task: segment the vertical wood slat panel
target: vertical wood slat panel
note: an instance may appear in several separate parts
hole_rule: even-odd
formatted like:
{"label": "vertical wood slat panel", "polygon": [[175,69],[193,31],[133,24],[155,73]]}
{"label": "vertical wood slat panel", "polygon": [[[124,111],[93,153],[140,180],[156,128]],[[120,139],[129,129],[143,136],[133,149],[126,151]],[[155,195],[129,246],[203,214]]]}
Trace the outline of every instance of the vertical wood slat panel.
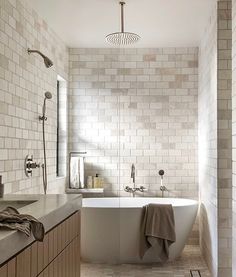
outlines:
{"label": "vertical wood slat panel", "polygon": [[37,242],[37,253],[38,251],[37,258],[37,266],[38,270],[37,268],[38,273],[37,271],[38,274],[43,270],[44,266],[43,258],[44,254],[43,251],[44,247],[43,244],[44,246],[43,242]]}
{"label": "vertical wood slat panel", "polygon": [[0,277],[7,277],[8,272],[7,269],[7,264],[1,267],[0,268]]}
{"label": "vertical wood slat panel", "polygon": [[60,224],[57,229],[58,229],[58,242],[57,240],[58,248],[58,252],[60,253],[62,250],[62,224]]}
{"label": "vertical wood slat panel", "polygon": [[80,250],[81,246],[81,211],[78,211],[77,216],[78,223],[77,228],[77,235],[78,233],[77,240],[77,247],[76,245],[77,251],[77,271],[78,277],[80,277],[81,265],[81,254]]}
{"label": "vertical wood slat panel", "polygon": [[53,271],[54,277],[59,277],[59,273],[58,270],[59,266],[59,262],[60,256],[58,256],[55,260],[53,264]]}
{"label": "vertical wood slat panel", "polygon": [[54,230],[51,230],[48,235],[48,241],[49,239],[48,248],[49,248],[48,250],[49,252],[48,251],[49,255],[49,263],[53,260],[54,256],[53,249],[54,251]]}
{"label": "vertical wood slat panel", "polygon": [[69,261],[69,245],[65,250],[65,254],[66,258],[65,256],[66,262],[66,276],[70,276]]}
{"label": "vertical wood slat panel", "polygon": [[77,237],[76,240],[76,277],[79,277],[80,275],[80,262],[81,264],[80,259],[80,237]]}
{"label": "vertical wood slat panel", "polygon": [[48,250],[49,246],[49,236],[50,235],[46,234],[44,239],[43,246],[43,267],[46,268],[49,263],[49,248]]}
{"label": "vertical wood slat panel", "polygon": [[53,276],[58,277],[54,275],[54,265],[53,267],[54,262],[52,262],[48,267],[48,276],[51,277],[55,277]]}
{"label": "vertical wood slat panel", "polygon": [[53,237],[54,241],[53,245],[54,249],[53,250],[53,254],[54,258],[59,254],[58,247],[58,227],[54,229],[54,235]]}
{"label": "vertical wood slat panel", "polygon": [[31,256],[31,247],[27,248],[16,257],[16,276],[19,277],[31,277],[31,264],[30,260]]}
{"label": "vertical wood slat panel", "polygon": [[60,255],[58,257],[58,277],[63,277],[62,266],[63,266],[62,263],[62,253],[60,253]]}
{"label": "vertical wood slat panel", "polygon": [[16,259],[14,258],[8,262],[7,267],[7,277],[15,277],[16,275]]}
{"label": "vertical wood slat panel", "polygon": [[[0,269],[0,277],[36,277],[41,272],[42,272],[38,277],[79,277],[80,275],[80,211],[63,222],[58,226],[45,235],[44,243],[36,242],[19,254],[18,254],[16,258],[12,260],[6,265]],[[48,262],[52,262],[50,266]]]}
{"label": "vertical wood slat panel", "polygon": [[38,274],[38,243],[36,242],[32,244],[31,249],[31,277],[36,277]]}
{"label": "vertical wood slat panel", "polygon": [[72,253],[73,267],[73,273],[72,277],[76,277],[76,237],[73,242]]}
{"label": "vertical wood slat panel", "polygon": [[49,277],[49,272],[48,267],[46,267],[43,272],[43,277]]}
{"label": "vertical wood slat panel", "polygon": [[66,247],[68,245],[70,240],[69,235],[70,234],[69,227],[69,219],[67,219],[65,223],[66,223]]}
{"label": "vertical wood slat panel", "polygon": [[61,224],[61,228],[62,238],[61,243],[62,249],[64,249],[66,245],[66,225],[65,221]]}
{"label": "vertical wood slat panel", "polygon": [[66,277],[66,254],[64,250],[62,253],[62,276],[65,277]]}

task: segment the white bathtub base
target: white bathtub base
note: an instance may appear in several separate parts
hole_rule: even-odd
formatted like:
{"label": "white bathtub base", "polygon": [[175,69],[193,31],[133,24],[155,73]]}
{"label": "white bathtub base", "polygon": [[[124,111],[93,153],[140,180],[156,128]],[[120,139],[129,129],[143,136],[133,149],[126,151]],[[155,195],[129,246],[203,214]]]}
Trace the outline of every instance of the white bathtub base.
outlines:
{"label": "white bathtub base", "polygon": [[[142,211],[143,201],[138,204],[138,200],[136,200],[125,198],[127,202],[132,201],[136,201],[135,205],[139,207],[127,207],[131,204],[126,205],[123,199],[123,203],[119,202],[120,208],[116,206],[101,207],[98,202],[105,201],[110,201],[105,198],[101,198],[97,200],[97,207],[86,207],[86,202],[84,207],[82,210],[82,223],[81,252],[83,261],[94,263],[107,263],[111,264],[128,263],[157,263],[161,261],[156,257],[155,257],[153,249],[149,249],[142,261],[139,257],[140,220]],[[176,225],[176,242],[170,246],[170,256],[169,260],[174,260],[180,256],[195,221],[198,205],[196,201],[189,200],[189,205],[180,206],[181,201],[177,199],[168,200],[167,201],[173,205]],[[145,198],[145,204],[158,202],[158,198]],[[96,200],[94,198],[93,205]]]}

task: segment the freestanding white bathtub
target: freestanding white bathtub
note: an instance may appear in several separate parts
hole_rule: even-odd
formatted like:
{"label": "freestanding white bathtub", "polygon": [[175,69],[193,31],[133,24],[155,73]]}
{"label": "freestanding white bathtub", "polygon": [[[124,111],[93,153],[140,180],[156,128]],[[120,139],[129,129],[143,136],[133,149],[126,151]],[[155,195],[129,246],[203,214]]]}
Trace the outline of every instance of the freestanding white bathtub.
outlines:
{"label": "freestanding white bathtub", "polygon": [[151,263],[160,262],[150,248],[142,261],[139,257],[139,246],[140,228],[142,209],[143,206],[151,203],[172,204],[174,211],[175,220],[176,242],[170,246],[170,256],[169,260],[174,260],[180,255],[184,247],[194,224],[198,209],[198,202],[193,200],[174,198],[88,198],[83,200],[82,219],[81,248],[82,260],[86,262],[101,263]]}

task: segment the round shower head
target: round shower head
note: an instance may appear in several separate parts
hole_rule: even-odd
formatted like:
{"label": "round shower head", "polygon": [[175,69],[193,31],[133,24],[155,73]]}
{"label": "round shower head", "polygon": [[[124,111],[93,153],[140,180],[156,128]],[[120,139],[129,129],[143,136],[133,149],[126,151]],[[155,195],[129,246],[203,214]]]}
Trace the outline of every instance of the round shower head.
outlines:
{"label": "round shower head", "polygon": [[140,36],[135,33],[129,32],[125,32],[124,27],[124,7],[125,3],[124,1],[120,1],[121,11],[121,30],[122,31],[109,34],[106,37],[106,41],[116,46],[128,45],[131,44],[136,43],[140,40]]}
{"label": "round shower head", "polygon": [[52,95],[51,92],[47,92],[49,91],[45,92],[45,98],[48,99],[52,99]]}
{"label": "round shower head", "polygon": [[106,41],[114,45],[127,45],[135,43],[139,41],[140,40],[140,36],[134,33],[126,32],[115,32],[117,33],[113,33],[106,36]]}
{"label": "round shower head", "polygon": [[53,66],[53,63],[48,57],[44,56],[44,62],[46,67],[49,68]]}

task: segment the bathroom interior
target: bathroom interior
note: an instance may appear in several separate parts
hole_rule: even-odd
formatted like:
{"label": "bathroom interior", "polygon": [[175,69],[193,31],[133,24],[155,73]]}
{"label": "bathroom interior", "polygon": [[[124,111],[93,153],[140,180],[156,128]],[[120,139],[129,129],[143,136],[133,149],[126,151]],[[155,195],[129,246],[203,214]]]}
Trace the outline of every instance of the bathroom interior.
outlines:
{"label": "bathroom interior", "polygon": [[[0,0],[0,277],[106,277],[110,276],[135,277],[183,277],[187,276],[236,277],[236,151],[236,0],[149,0],[145,1],[137,0]],[[148,234],[148,223],[153,224],[152,234]]]}

